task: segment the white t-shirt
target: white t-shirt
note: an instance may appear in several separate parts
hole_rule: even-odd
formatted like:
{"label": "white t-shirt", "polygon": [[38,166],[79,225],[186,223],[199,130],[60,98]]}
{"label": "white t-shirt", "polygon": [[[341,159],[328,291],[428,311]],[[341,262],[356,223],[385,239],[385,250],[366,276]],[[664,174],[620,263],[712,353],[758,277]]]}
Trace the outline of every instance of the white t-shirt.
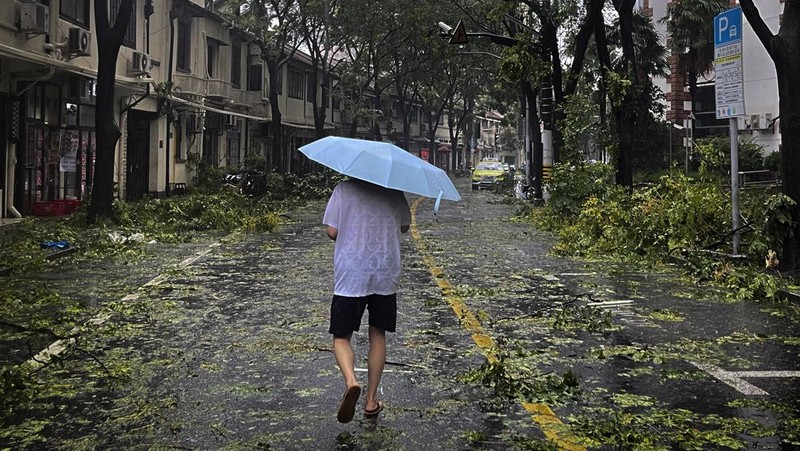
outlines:
{"label": "white t-shirt", "polygon": [[408,204],[402,192],[385,188],[357,180],[350,180],[337,184],[328,202],[322,224],[338,229],[334,250],[334,294],[349,297],[360,297],[372,294],[387,295],[396,293],[401,273],[400,249],[401,227],[410,225],[410,212]]}

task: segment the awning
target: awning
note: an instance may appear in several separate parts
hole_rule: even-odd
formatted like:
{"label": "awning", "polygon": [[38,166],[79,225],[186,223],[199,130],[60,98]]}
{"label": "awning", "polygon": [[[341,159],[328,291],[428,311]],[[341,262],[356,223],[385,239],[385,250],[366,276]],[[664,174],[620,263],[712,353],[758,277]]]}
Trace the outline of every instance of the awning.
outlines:
{"label": "awning", "polygon": [[[0,56],[4,56],[25,62],[54,67],[63,71],[96,79],[97,77],[97,70],[86,68],[50,58],[46,56],[32,52],[15,48],[4,44],[0,44]],[[117,82],[126,85],[142,85],[154,82],[153,78],[149,77],[136,78],[117,75],[116,78]]]}
{"label": "awning", "polygon": [[[315,126],[313,125],[302,124],[286,121],[285,120],[280,123],[284,126],[301,129],[310,130],[315,130]],[[332,129],[336,128],[333,125],[325,124],[324,129]]]}
{"label": "awning", "polygon": [[267,118],[255,116],[231,110],[226,110],[209,106],[205,104],[186,100],[169,94],[168,99],[177,103],[197,108],[202,110],[244,118],[258,122],[269,122]]}

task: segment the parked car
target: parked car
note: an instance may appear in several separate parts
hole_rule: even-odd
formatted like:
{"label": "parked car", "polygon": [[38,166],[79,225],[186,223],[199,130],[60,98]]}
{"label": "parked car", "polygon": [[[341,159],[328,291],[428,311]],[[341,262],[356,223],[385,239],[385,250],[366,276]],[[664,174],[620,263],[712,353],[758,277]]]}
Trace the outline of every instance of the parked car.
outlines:
{"label": "parked car", "polygon": [[487,160],[483,160],[476,166],[472,173],[472,190],[487,189],[492,189],[504,181],[506,174],[503,168],[503,164],[498,161]]}

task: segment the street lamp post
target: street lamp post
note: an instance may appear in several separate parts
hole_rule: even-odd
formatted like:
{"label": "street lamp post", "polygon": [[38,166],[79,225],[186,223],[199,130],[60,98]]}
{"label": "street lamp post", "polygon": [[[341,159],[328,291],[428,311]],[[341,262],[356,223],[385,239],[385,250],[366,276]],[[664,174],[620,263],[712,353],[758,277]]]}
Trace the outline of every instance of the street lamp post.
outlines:
{"label": "street lamp post", "polygon": [[673,128],[680,130],[682,130],[685,128],[683,126],[676,124],[670,121],[666,121],[669,125],[669,162],[668,166],[671,167],[672,165],[673,140],[672,135],[673,137]]}

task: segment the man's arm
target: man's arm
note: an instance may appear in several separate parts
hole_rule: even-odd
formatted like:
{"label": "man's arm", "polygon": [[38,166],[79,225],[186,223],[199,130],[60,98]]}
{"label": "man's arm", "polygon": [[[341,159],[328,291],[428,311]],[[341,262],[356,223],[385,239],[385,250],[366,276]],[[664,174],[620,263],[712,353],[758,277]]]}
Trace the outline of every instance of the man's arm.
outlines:
{"label": "man's arm", "polygon": [[327,235],[330,239],[335,241],[337,237],[338,233],[338,229],[335,228],[330,226],[326,226],[326,233]]}

